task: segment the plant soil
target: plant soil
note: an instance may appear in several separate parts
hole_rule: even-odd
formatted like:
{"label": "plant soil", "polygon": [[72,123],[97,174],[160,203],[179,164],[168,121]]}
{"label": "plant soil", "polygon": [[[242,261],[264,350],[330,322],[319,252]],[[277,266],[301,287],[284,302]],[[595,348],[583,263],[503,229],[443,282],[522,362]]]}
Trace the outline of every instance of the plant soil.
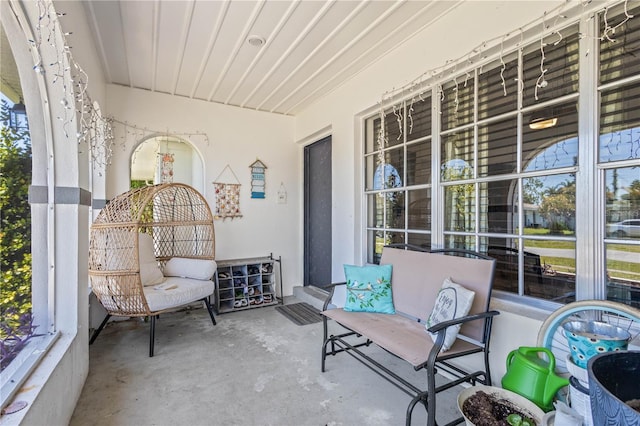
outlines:
{"label": "plant soil", "polygon": [[631,408],[640,413],[640,399],[633,399],[625,402]]}
{"label": "plant soil", "polygon": [[509,414],[518,414],[525,418],[532,418],[533,416],[525,410],[518,407],[508,400],[502,399],[482,391],[479,391],[465,400],[462,408],[463,412],[467,419],[477,426],[510,426],[506,419]]}

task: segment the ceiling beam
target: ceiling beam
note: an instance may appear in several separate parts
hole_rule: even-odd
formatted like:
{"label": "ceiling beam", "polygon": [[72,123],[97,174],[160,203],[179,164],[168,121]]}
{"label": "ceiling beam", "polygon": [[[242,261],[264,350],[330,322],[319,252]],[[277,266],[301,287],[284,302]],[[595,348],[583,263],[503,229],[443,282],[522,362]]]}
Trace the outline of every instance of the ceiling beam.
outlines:
{"label": "ceiling beam", "polygon": [[207,99],[211,102],[222,81],[226,76],[231,65],[237,56],[243,44],[245,43],[249,33],[265,4],[265,1],[258,1],[255,6],[250,17],[244,27],[243,30],[238,38],[234,47],[209,94]]}
{"label": "ceiling beam", "polygon": [[335,3],[335,0],[329,0],[324,3],[322,7],[310,21],[303,30],[289,46],[286,51],[282,54],[278,60],[254,88],[240,105],[240,107],[245,107],[248,102],[253,96],[280,66],[289,56],[292,52],[306,37],[309,33],[318,23],[321,19]]}
{"label": "ceiling beam", "polygon": [[[330,41],[349,23],[361,12],[363,8],[367,6],[370,0],[365,0],[358,3],[356,7],[319,43],[317,45],[286,77],[282,79],[278,85],[262,101],[257,108],[261,109],[267,101],[281,89],[283,85],[291,79],[307,62],[313,58],[320,49]],[[299,87],[293,91],[290,91],[288,97],[293,96],[301,88]],[[275,108],[270,111],[273,112]]]}
{"label": "ceiling beam", "polygon": [[207,48],[202,61],[198,70],[197,76],[194,81],[189,97],[194,98],[197,88],[201,82],[208,62],[211,58],[212,52],[219,34],[221,28],[229,8],[230,2],[229,0],[225,0],[221,5],[221,9],[219,13],[213,30],[210,36]]}
{"label": "ceiling beam", "polygon": [[244,82],[249,73],[255,68],[255,66],[266,52],[268,47],[277,36],[291,17],[293,13],[300,3],[300,0],[292,1],[287,10],[273,30],[268,36],[264,45],[259,51],[236,84],[232,91],[230,93],[224,103],[228,105],[231,99],[239,88]]}
{"label": "ceiling beam", "polygon": [[181,41],[180,46],[180,50],[178,53],[179,59],[176,63],[173,73],[173,81],[171,93],[172,95],[176,94],[179,77],[183,64],[186,51],[187,40],[188,40],[189,29],[192,22],[195,5],[195,0],[191,0],[188,4],[186,13],[185,13],[182,25],[182,29],[180,39]]}
{"label": "ceiling beam", "polygon": [[[431,11],[434,7],[441,6],[445,9],[435,14],[431,14],[425,22],[420,27],[410,34],[406,35],[399,44],[401,44],[440,19],[463,3],[466,0],[455,0],[457,1],[444,3],[436,2],[430,2],[419,12],[412,15],[405,23],[407,25],[418,19],[424,19],[424,14]],[[341,72],[335,74],[326,80],[319,86],[284,112],[286,115],[290,115],[300,106],[308,102],[314,95],[321,96],[327,93],[317,94],[328,86],[335,90],[341,84],[334,84],[334,81],[341,79],[344,84],[350,77],[342,78],[349,67],[344,67]],[[391,38],[397,33],[402,31],[403,27],[397,27],[392,31],[387,33],[385,37],[379,39],[376,43],[372,44],[350,63],[356,63],[370,53],[377,50],[384,42]],[[379,56],[385,56],[388,52],[383,52]],[[354,72],[354,75],[361,71]]]}
{"label": "ceiling beam", "polygon": [[155,0],[153,4],[152,39],[151,83],[151,90],[156,91],[157,70],[159,66],[159,41],[160,35],[159,26],[161,8],[161,4],[160,0]]}

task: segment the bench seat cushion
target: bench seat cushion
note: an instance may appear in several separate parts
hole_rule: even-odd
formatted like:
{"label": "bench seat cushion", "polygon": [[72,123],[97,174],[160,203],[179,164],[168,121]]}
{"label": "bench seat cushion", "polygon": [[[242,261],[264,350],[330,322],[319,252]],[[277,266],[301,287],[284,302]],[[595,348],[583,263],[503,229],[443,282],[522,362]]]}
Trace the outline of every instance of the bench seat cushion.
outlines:
{"label": "bench seat cushion", "polygon": [[[398,314],[385,314],[362,312],[347,312],[340,308],[325,310],[322,314],[336,321],[351,330],[368,338],[379,346],[417,367],[426,363],[430,351],[434,344],[424,327],[424,324]],[[453,346],[445,353],[448,356],[468,350],[479,348],[477,346],[465,341],[457,339]]]}
{"label": "bench seat cushion", "polygon": [[215,286],[211,280],[199,280],[187,278],[175,277],[167,277],[165,281],[160,285],[144,287],[144,293],[150,310],[154,312],[174,308],[197,301],[212,294]]}

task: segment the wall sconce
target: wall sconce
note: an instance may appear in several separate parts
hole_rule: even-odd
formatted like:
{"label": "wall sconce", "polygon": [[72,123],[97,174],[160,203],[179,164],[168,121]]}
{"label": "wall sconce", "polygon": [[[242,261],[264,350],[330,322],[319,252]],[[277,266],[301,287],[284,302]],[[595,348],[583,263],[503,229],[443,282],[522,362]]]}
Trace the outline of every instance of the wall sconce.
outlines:
{"label": "wall sconce", "polygon": [[16,132],[22,129],[27,129],[28,127],[26,120],[27,119],[26,108],[21,99],[19,102],[13,105],[13,107],[9,108],[9,126]]}
{"label": "wall sconce", "polygon": [[530,129],[534,130],[538,130],[550,128],[556,126],[558,122],[558,118],[553,109],[549,108],[546,108],[533,113],[529,122]]}

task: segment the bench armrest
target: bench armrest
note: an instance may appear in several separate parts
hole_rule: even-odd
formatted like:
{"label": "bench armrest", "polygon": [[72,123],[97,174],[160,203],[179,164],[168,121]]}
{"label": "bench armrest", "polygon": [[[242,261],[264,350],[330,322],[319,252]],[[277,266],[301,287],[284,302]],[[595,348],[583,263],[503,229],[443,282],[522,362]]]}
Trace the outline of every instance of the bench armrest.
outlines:
{"label": "bench armrest", "polygon": [[437,333],[453,325],[462,324],[472,321],[482,319],[486,319],[500,314],[498,311],[493,310],[478,314],[471,315],[447,321],[442,322],[431,327],[426,330],[432,333]]}
{"label": "bench armrest", "polygon": [[323,287],[322,288],[329,291],[327,297],[324,302],[323,307],[323,311],[328,309],[328,307],[332,300],[335,288],[338,286],[342,285],[346,285],[346,282],[341,282],[339,283],[333,283]]}

